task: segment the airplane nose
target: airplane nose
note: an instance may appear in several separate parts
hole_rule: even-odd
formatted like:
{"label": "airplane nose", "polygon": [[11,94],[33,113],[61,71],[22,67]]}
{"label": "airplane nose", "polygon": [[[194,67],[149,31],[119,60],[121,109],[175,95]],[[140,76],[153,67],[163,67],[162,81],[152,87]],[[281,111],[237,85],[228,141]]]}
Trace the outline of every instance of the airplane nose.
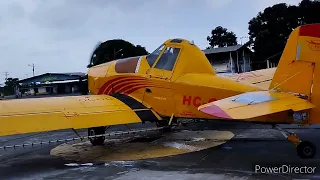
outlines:
{"label": "airplane nose", "polygon": [[106,76],[109,68],[111,64],[111,62],[109,63],[107,63],[92,67],[88,70],[88,83],[89,89],[92,94],[98,94],[100,88],[103,84],[104,81],[103,80]]}

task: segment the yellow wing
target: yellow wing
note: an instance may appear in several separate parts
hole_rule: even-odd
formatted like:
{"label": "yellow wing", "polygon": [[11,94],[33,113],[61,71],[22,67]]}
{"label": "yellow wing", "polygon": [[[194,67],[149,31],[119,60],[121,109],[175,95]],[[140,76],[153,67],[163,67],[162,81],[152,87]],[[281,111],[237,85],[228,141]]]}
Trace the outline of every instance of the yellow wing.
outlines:
{"label": "yellow wing", "polygon": [[0,101],[0,136],[36,132],[48,131],[72,128],[76,129],[103,126],[141,122],[137,112],[147,110],[145,109],[132,109],[127,105],[121,101],[113,97],[105,95],[92,95],[88,96],[79,96],[61,97],[41,98],[10,100],[4,100]]}
{"label": "yellow wing", "polygon": [[246,83],[253,84],[263,89],[263,90],[267,90],[268,89],[270,85],[275,72],[276,68],[268,68],[270,69],[265,69],[253,71],[237,74],[224,74],[218,75],[223,76],[229,78],[235,81],[240,82]]}
{"label": "yellow wing", "polygon": [[210,115],[217,117],[228,119],[237,119],[241,120],[253,118],[285,111],[289,110],[298,111],[314,108],[315,106],[308,101],[300,98],[292,94],[278,92],[260,91],[255,92],[251,92],[245,93],[220,100],[200,106],[198,109],[203,112]]}

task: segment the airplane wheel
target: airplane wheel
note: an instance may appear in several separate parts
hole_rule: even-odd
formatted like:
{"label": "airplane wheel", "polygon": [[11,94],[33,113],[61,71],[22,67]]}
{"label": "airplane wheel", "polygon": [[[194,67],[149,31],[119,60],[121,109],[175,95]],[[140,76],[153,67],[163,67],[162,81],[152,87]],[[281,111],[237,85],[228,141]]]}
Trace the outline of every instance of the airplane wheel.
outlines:
{"label": "airplane wheel", "polygon": [[297,154],[302,158],[306,159],[313,158],[315,156],[316,152],[316,146],[312,143],[308,141],[303,141],[299,143],[297,147]]}
{"label": "airplane wheel", "polygon": [[[105,127],[95,127],[93,128],[88,128],[88,136],[92,136],[96,135],[105,134]],[[99,145],[103,145],[105,140],[105,136],[103,136],[99,137],[89,138],[90,141],[93,146]]]}

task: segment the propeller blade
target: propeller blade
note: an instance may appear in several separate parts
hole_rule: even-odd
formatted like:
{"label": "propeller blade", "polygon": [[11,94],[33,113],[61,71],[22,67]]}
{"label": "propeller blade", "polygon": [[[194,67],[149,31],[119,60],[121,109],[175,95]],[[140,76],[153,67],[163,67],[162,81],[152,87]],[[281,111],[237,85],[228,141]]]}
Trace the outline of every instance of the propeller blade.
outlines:
{"label": "propeller blade", "polygon": [[89,60],[89,65],[87,66],[93,65],[93,61],[92,63],[93,59],[93,58],[95,54],[95,52],[97,49],[102,43],[100,40],[94,47]]}

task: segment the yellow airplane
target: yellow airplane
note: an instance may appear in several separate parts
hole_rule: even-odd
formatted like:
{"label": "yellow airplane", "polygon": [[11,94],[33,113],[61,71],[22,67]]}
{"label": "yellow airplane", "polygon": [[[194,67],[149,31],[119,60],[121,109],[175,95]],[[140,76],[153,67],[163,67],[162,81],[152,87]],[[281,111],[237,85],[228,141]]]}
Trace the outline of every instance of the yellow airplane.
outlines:
{"label": "yellow airplane", "polygon": [[[149,55],[116,60],[92,67],[88,70],[88,77],[89,89],[92,95],[10,100],[0,102],[0,136],[67,129],[73,129],[88,128],[89,135],[104,134],[106,127],[113,125],[136,123],[149,121],[154,122],[159,126],[171,125],[172,121],[178,118],[207,119],[216,119],[246,121],[270,124],[298,124],[307,125],[319,123],[320,108],[320,62],[316,62],[320,56],[320,24],[312,24],[297,27],[290,35],[277,68],[256,71],[229,77],[222,76],[215,73],[204,53],[195,44],[183,39],[169,39]],[[312,143],[298,139],[295,134],[283,134],[297,146],[298,155],[303,158],[312,158],[315,154],[316,148]],[[90,138],[92,145],[103,145],[104,137]]]}

